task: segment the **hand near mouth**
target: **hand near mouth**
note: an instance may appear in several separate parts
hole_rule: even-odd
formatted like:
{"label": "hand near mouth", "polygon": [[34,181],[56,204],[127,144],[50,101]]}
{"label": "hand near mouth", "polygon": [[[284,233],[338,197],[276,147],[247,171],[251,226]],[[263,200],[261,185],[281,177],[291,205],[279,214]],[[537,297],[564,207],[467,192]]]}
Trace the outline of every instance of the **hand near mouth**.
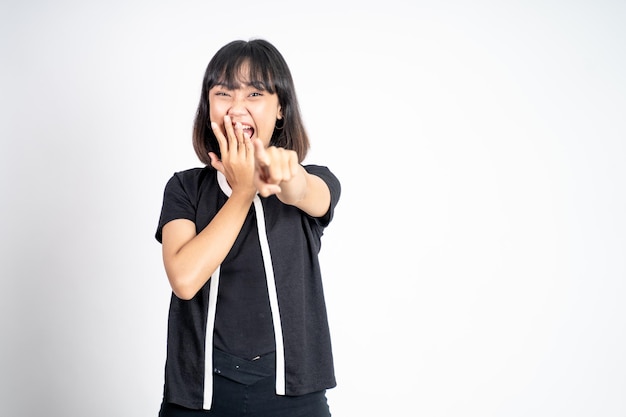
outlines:
{"label": "hand near mouth", "polygon": [[222,173],[226,178],[234,193],[239,188],[247,193],[254,192],[254,149],[249,137],[244,131],[242,125],[238,122],[234,128],[229,117],[225,115],[224,120],[224,127],[227,135],[223,134],[218,124],[214,122],[210,124],[220,147],[221,159],[214,153],[210,151],[211,166]]}

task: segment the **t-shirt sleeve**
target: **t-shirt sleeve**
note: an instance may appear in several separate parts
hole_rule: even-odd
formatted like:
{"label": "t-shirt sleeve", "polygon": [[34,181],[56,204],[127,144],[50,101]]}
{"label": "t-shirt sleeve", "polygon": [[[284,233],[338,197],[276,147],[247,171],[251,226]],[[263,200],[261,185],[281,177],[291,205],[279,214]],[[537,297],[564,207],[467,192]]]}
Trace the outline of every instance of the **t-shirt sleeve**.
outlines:
{"label": "t-shirt sleeve", "polygon": [[317,219],[318,223],[325,228],[333,218],[335,209],[339,200],[341,192],[341,187],[340,182],[336,176],[325,166],[312,165],[308,165],[304,167],[308,173],[320,177],[327,185],[329,187],[331,198],[330,206],[328,212],[323,216]]}
{"label": "t-shirt sleeve", "polygon": [[178,173],[173,175],[167,183],[165,187],[161,212],[155,237],[162,244],[162,230],[164,225],[173,220],[178,219],[187,219],[195,222],[196,212],[196,201],[195,196],[191,195],[192,187],[185,186],[181,173]]}

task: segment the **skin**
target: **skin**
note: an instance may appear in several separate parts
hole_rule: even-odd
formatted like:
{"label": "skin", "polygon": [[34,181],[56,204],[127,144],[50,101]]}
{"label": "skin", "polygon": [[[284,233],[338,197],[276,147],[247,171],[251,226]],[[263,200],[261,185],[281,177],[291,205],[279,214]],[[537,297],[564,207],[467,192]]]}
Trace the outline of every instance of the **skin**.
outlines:
{"label": "skin", "polygon": [[209,92],[211,126],[220,146],[221,160],[213,153],[209,153],[211,165],[225,176],[232,190],[232,194],[210,223],[197,235],[193,221],[185,219],[174,220],[164,225],[162,233],[162,251],[166,273],[174,294],[182,299],[191,299],[201,289],[228,254],[238,235],[257,192],[264,197],[275,195],[283,203],[295,206],[313,217],[320,217],[327,213],[330,206],[330,192],[326,184],[318,177],[307,173],[298,161],[297,154],[293,151],[268,145],[276,123],[282,116],[278,96],[255,88],[245,82],[246,78],[237,89],[231,90],[219,85],[213,87]]}

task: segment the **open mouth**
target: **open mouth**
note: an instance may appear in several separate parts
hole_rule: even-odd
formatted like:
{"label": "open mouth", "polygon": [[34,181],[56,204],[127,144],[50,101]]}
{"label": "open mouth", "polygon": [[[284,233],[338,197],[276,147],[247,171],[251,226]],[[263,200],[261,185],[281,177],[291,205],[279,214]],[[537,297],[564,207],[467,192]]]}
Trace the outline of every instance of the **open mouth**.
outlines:
{"label": "open mouth", "polygon": [[244,134],[246,135],[247,134],[249,138],[253,138],[252,137],[254,133],[254,129],[250,126],[246,125],[242,125],[242,129]]}

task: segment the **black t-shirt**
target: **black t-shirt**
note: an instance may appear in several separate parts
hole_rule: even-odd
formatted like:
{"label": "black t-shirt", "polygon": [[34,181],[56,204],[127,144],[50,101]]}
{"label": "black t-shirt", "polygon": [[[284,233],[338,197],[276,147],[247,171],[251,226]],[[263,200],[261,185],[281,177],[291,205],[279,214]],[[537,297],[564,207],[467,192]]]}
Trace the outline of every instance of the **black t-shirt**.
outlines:
{"label": "black t-shirt", "polygon": [[[272,320],[267,286],[261,254],[254,210],[252,206],[240,233],[227,257],[221,267],[221,276],[216,313],[214,335],[214,347],[220,350],[242,358],[250,359],[258,355],[273,351],[275,347]],[[236,259],[236,262],[229,262]]]}
{"label": "black t-shirt", "polygon": [[[264,238],[269,245],[271,261],[279,310],[277,315],[284,344],[279,354],[282,373],[276,378],[284,378],[286,395],[300,395],[335,386],[332,352],[318,257],[324,228],[330,223],[340,195],[340,182],[325,166],[307,165],[305,169],[325,181],[331,192],[331,206],[324,217],[312,218],[293,206],[282,204],[275,195],[261,199],[264,215]],[[233,247],[221,265],[213,342],[214,347],[244,358],[250,358],[274,348],[275,335],[268,295],[255,211],[251,207],[242,230]],[[192,408],[199,408],[203,405],[205,372],[211,364],[205,364],[205,340],[210,303],[210,280],[191,300],[182,300],[172,294],[169,313],[165,389],[166,400]],[[161,243],[163,225],[174,219],[187,219],[195,222],[197,234],[206,227],[228,198],[218,183],[218,173],[210,167],[192,169],[174,174],[166,186],[156,238]]]}

